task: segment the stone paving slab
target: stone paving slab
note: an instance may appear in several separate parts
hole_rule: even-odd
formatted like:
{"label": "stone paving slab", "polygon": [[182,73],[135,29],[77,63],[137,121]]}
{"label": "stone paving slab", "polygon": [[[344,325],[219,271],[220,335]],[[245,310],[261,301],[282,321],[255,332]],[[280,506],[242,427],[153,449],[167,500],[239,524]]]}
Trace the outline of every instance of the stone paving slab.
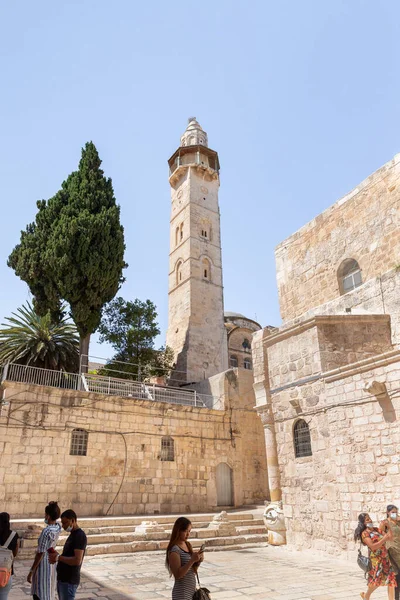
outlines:
{"label": "stone paving slab", "polygon": [[[316,556],[310,551],[292,552],[283,547],[270,547],[213,553],[208,554],[200,570],[201,584],[210,589],[213,600],[360,600],[360,592],[366,590],[366,583],[362,572],[356,564],[356,557],[353,562],[340,561],[329,557]],[[76,600],[153,600],[170,599],[173,580],[169,578],[164,565],[165,553],[154,552],[88,557],[84,560],[82,581]],[[16,573],[9,600],[29,600],[30,586],[24,582],[32,561],[17,561],[15,569]],[[373,600],[382,600],[387,597],[387,588],[380,588],[373,594]]]}

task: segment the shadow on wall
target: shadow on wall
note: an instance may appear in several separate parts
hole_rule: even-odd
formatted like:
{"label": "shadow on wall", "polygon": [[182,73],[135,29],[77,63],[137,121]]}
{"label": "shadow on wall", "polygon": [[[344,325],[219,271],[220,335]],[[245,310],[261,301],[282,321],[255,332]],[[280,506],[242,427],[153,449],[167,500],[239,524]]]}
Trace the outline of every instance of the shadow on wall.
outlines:
{"label": "shadow on wall", "polygon": [[384,419],[386,423],[391,423],[396,421],[396,415],[393,403],[387,392],[384,397],[379,397],[378,400],[379,404],[382,409]]}
{"label": "shadow on wall", "polygon": [[187,382],[186,378],[187,366],[187,356],[189,341],[189,334],[187,330],[185,337],[185,342],[183,347],[181,351],[177,356],[175,364],[168,381],[168,385],[174,387],[178,387]]}
{"label": "shadow on wall", "polygon": [[[380,407],[381,407],[384,420],[388,423],[392,423],[396,421],[396,414],[392,399],[389,395],[385,383],[381,382],[374,381],[370,381],[365,386],[364,390],[373,396],[375,396],[378,401]],[[392,397],[400,397],[400,393],[398,392],[398,393]]]}

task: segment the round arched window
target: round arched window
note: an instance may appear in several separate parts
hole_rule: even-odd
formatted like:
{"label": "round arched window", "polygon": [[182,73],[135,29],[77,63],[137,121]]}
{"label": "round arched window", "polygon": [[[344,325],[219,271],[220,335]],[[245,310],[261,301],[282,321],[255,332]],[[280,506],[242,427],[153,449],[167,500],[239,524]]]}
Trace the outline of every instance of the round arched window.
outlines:
{"label": "round arched window", "polygon": [[299,419],[295,424],[293,429],[294,443],[295,456],[296,458],[308,456],[312,456],[311,440],[309,427],[304,419]]}
{"label": "round arched window", "polygon": [[347,259],[343,261],[338,270],[338,281],[341,294],[345,294],[350,291],[362,285],[362,279],[361,270],[358,263],[355,259]]}

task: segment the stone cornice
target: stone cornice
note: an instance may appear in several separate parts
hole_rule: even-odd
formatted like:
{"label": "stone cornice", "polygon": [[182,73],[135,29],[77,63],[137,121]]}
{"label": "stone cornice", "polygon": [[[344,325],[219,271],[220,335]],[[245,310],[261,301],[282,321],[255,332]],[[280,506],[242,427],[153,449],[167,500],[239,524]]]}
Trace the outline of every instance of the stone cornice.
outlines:
{"label": "stone cornice", "polygon": [[328,383],[366,371],[376,368],[382,367],[394,362],[400,361],[400,349],[395,349],[390,351],[349,364],[323,373],[322,378]]}
{"label": "stone cornice", "polygon": [[358,323],[367,323],[379,321],[386,322],[390,322],[390,315],[378,314],[363,314],[359,315],[347,314],[339,314],[335,315],[317,315],[289,327],[267,336],[263,341],[263,344],[268,347],[280,342],[289,337],[297,335],[309,329],[323,325]]}

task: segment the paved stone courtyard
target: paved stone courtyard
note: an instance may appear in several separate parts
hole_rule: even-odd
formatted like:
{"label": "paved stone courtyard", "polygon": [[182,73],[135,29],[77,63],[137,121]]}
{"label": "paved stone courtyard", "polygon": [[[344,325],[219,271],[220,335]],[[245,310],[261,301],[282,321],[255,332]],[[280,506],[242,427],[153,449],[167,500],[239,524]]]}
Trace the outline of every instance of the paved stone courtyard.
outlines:
{"label": "paved stone courtyard", "polygon": [[[365,581],[355,559],[351,562],[338,561],[330,558],[318,556],[309,551],[299,553],[276,547],[267,547],[237,551],[208,552],[200,573],[202,585],[210,589],[214,600],[360,600],[359,593],[366,589]],[[172,581],[168,576],[164,567],[164,553],[157,552],[87,558],[84,563],[82,584],[77,595],[78,600],[156,600],[171,598]],[[25,581],[31,562],[24,561],[16,563],[16,576],[10,600],[26,600],[30,590]],[[386,588],[380,588],[373,595],[374,600],[387,598]]]}

